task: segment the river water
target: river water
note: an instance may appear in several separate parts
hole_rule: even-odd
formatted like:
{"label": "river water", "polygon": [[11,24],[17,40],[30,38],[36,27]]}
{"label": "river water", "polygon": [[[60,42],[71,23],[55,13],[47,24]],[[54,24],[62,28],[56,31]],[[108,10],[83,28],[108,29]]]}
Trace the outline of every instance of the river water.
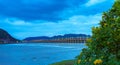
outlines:
{"label": "river water", "polygon": [[76,56],[79,55],[82,49],[86,47],[85,46],[83,43],[79,44],[77,43],[75,44],[71,43],[73,44],[63,43],[23,43],[21,44],[1,44],[0,47],[0,65],[48,65],[52,63],[57,62],[64,60],[75,59]]}

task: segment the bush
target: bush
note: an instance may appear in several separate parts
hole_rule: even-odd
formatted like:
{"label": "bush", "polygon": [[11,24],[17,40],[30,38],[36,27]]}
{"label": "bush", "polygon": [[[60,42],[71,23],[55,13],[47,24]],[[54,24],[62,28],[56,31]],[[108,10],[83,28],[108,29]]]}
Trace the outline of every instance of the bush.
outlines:
{"label": "bush", "polygon": [[88,46],[88,48],[84,48],[81,53],[77,58],[76,64],[74,65],[120,65],[120,1],[118,0],[116,0],[114,4],[110,10],[106,12],[103,13],[102,20],[100,21],[100,25],[97,27],[93,27],[92,30],[92,36],[89,40],[88,38],[86,45]]}

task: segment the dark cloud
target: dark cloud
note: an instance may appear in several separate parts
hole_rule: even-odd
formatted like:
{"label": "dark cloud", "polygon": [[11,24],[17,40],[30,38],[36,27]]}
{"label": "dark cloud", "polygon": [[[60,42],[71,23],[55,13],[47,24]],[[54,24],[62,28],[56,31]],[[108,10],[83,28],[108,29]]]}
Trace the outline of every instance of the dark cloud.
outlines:
{"label": "dark cloud", "polygon": [[71,8],[76,7],[80,4],[86,3],[85,2],[85,0],[84,1],[82,0],[0,0],[0,15],[3,16],[7,17],[16,18],[23,20],[29,21],[34,20],[41,20],[52,21],[56,21],[65,19],[65,17],[61,17],[61,14],[59,14],[68,8]]}

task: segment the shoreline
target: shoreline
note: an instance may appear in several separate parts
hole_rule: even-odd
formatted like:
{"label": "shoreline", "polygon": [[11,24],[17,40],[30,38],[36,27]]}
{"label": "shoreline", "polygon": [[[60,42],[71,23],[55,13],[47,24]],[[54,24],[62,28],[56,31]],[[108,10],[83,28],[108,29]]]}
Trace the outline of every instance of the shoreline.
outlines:
{"label": "shoreline", "polygon": [[[47,43],[43,43],[39,42],[36,43],[32,42],[23,42],[19,43],[0,43],[1,44],[51,44],[51,42]],[[84,43],[62,43],[58,42],[55,44],[86,44]]]}
{"label": "shoreline", "polygon": [[58,62],[56,62],[48,65],[74,65],[75,61],[74,59],[70,60],[65,60]]}

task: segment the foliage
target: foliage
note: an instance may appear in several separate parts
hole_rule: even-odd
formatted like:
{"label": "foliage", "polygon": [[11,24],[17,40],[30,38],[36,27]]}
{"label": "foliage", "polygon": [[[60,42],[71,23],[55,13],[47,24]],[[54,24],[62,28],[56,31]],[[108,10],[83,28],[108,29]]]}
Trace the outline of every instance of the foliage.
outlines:
{"label": "foliage", "polygon": [[114,4],[110,10],[106,12],[103,13],[102,20],[100,21],[100,25],[97,27],[93,27],[92,30],[93,35],[92,36],[89,40],[88,38],[86,45],[88,46],[88,48],[84,48],[81,53],[77,58],[77,61],[75,65],[120,65],[120,0],[116,0]]}

